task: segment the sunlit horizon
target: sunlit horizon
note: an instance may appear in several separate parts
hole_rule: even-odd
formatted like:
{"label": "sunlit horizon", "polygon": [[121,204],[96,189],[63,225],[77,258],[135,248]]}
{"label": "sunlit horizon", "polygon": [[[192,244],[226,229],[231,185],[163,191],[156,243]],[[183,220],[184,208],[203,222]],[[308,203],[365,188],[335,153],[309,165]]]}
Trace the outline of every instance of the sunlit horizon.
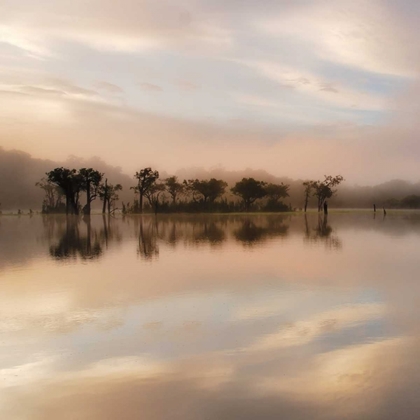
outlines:
{"label": "sunlit horizon", "polygon": [[0,145],[7,150],[15,149],[30,153],[35,158],[63,161],[71,154],[87,159],[96,156],[130,174],[144,166],[152,166],[169,173],[192,167],[212,168],[221,166],[227,170],[262,169],[276,175],[295,179],[320,178],[326,173],[343,173],[350,184],[370,185],[392,179],[419,180],[417,167],[420,156],[417,96],[419,92],[418,47],[414,41],[420,9],[415,1],[300,1],[282,2],[191,1],[171,2],[90,0],[86,2],[17,0],[0,5],[0,97],[5,106],[0,109]]}

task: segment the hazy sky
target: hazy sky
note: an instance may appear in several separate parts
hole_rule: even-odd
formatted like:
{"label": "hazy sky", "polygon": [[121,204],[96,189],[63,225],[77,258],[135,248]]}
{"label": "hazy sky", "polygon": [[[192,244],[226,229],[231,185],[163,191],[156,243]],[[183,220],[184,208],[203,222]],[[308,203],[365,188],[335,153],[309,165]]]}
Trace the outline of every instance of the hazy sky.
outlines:
{"label": "hazy sky", "polygon": [[0,145],[7,149],[16,148],[42,158],[64,159],[70,154],[86,157],[97,155],[130,173],[146,165],[170,172],[185,167],[203,166],[207,168],[222,166],[228,169],[264,168],[276,175],[320,178],[326,173],[342,173],[348,181],[367,184],[397,177],[420,181],[419,103],[420,48],[417,40],[420,3],[414,0],[131,0],[0,0]]}

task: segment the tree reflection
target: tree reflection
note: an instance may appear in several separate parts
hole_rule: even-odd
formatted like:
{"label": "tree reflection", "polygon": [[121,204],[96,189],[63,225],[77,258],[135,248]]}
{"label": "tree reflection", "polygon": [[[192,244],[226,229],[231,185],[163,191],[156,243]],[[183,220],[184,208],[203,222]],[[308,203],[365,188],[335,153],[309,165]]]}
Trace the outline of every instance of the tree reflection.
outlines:
{"label": "tree reflection", "polygon": [[[143,215],[118,219],[108,216],[93,216],[84,218],[57,216],[47,216],[43,219],[44,223],[44,235],[48,239],[50,255],[56,259],[80,258],[84,260],[100,258],[112,242],[122,242],[122,236],[119,229],[124,229],[128,235],[135,235],[138,241],[137,253],[142,259],[151,261],[159,258],[162,246],[175,247],[179,245],[197,247],[203,246],[220,247],[228,241],[234,240],[248,247],[257,246],[271,239],[285,238],[290,234],[301,235],[301,217],[278,215],[238,216],[197,216],[193,217],[155,216]],[[342,243],[330,225],[327,216],[320,216],[316,219],[312,219],[313,226],[309,225],[311,218],[304,215],[304,238],[307,243],[323,243],[329,248],[338,249],[342,247]]]}
{"label": "tree reflection", "polygon": [[251,246],[262,242],[270,238],[281,237],[287,237],[289,230],[289,226],[285,224],[285,217],[267,217],[263,219],[264,220],[247,218],[241,221],[241,226],[233,231],[233,234],[236,240],[241,242],[246,245]]}
{"label": "tree reflection", "polygon": [[139,243],[137,251],[138,255],[147,260],[150,260],[159,257],[158,233],[159,231],[157,218],[149,218],[145,221],[142,217],[134,219],[138,222],[139,231],[138,242]]}
{"label": "tree reflection", "polygon": [[327,248],[338,249],[342,248],[342,242],[340,238],[335,234],[332,228],[328,223],[328,215],[318,215],[317,225],[313,228],[310,228],[307,215],[304,215],[305,235],[304,240],[311,243],[324,243]]}
{"label": "tree reflection", "polygon": [[44,233],[50,246],[49,251],[52,257],[59,260],[64,259],[74,259],[78,257],[84,260],[100,258],[111,241],[122,242],[122,236],[119,230],[119,225],[115,226],[115,221],[110,217],[95,218],[95,217],[86,216],[82,219],[74,216],[43,216]]}
{"label": "tree reflection", "polygon": [[96,229],[92,229],[91,218],[87,217],[83,219],[83,223],[77,218],[71,217],[69,216],[66,220],[65,228],[60,237],[58,243],[50,246],[50,255],[57,259],[66,259],[80,257],[83,259],[94,259],[100,257],[103,253],[100,238]]}
{"label": "tree reflection", "polygon": [[192,237],[192,241],[196,243],[208,243],[211,245],[215,245],[222,244],[226,240],[226,236],[225,232],[222,228],[218,227],[217,222],[213,221],[204,222],[195,224]]}

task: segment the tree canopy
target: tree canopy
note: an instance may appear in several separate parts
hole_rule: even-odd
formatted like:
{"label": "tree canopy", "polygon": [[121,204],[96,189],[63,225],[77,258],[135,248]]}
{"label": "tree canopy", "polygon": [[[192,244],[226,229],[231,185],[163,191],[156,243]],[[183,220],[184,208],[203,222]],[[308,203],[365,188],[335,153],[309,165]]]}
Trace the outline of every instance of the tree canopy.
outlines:
{"label": "tree canopy", "polygon": [[138,183],[134,190],[139,194],[139,208],[140,214],[143,210],[143,199],[145,195],[154,184],[159,178],[159,172],[149,167],[147,167],[135,173],[134,177],[138,180]]}
{"label": "tree canopy", "polygon": [[250,207],[255,201],[264,197],[267,195],[266,187],[266,183],[262,181],[258,181],[253,178],[243,178],[241,181],[237,182],[233,188],[231,188],[231,192],[235,195],[240,197],[243,201],[244,206],[246,211],[248,211]]}

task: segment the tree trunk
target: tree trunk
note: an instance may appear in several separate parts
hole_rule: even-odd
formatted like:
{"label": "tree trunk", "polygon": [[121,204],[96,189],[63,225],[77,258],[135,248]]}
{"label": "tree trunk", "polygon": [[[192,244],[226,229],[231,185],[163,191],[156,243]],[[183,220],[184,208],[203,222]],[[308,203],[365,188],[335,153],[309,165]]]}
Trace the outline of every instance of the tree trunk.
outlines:
{"label": "tree trunk", "polygon": [[142,213],[143,207],[143,193],[141,192],[139,192],[139,212]]}
{"label": "tree trunk", "polygon": [[72,202],[73,207],[74,211],[75,216],[76,215],[79,215],[79,209],[77,203],[77,201],[73,199]]}
{"label": "tree trunk", "polygon": [[68,215],[70,211],[70,198],[68,192],[66,195],[66,215]]}
{"label": "tree trunk", "polygon": [[105,185],[103,201],[102,213],[105,214],[106,210],[106,205],[108,193],[107,178],[105,181]]}
{"label": "tree trunk", "polygon": [[70,204],[71,210],[71,214],[79,215],[79,211],[76,198],[74,193],[70,193],[72,194],[69,197]]}
{"label": "tree trunk", "polygon": [[86,193],[87,201],[85,209],[84,214],[89,215],[91,214],[91,196],[90,185],[90,181],[88,181],[86,187]]}

